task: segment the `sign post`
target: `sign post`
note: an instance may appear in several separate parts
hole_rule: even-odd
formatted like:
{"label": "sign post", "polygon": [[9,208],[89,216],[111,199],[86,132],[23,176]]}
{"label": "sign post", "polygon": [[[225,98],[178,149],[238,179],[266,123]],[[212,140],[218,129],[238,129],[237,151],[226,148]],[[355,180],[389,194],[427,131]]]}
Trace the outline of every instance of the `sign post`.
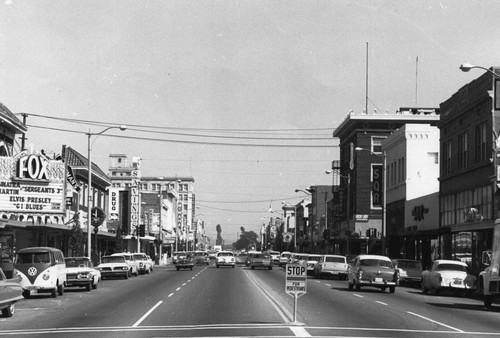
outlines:
{"label": "sign post", "polygon": [[295,264],[287,264],[285,269],[286,273],[286,280],[285,289],[286,293],[294,297],[294,306],[293,323],[297,325],[305,325],[297,321],[297,301],[300,296],[304,295],[307,291],[307,269],[305,265]]}

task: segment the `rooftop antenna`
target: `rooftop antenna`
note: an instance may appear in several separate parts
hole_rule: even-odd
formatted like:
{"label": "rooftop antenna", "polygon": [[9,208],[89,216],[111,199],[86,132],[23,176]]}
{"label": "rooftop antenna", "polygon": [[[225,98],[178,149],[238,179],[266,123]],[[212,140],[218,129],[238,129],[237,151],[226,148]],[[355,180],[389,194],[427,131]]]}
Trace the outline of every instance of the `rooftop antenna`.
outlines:
{"label": "rooftop antenna", "polygon": [[415,105],[418,106],[418,55],[416,58],[416,69],[415,86]]}
{"label": "rooftop antenna", "polygon": [[368,47],[369,43],[367,40],[366,45],[366,70],[365,89],[365,113],[368,113],[368,71],[369,67],[368,58]]}

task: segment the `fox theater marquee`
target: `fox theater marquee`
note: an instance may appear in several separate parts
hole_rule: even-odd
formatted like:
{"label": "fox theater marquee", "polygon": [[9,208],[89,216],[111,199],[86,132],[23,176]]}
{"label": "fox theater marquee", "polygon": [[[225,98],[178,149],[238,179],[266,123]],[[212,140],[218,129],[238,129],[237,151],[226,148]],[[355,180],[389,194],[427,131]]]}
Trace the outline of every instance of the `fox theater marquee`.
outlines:
{"label": "fox theater marquee", "polygon": [[62,246],[63,231],[69,229],[65,224],[65,166],[63,160],[53,160],[41,154],[30,154],[25,151],[13,157],[0,157],[0,252],[2,261],[1,266],[9,275],[16,248],[31,246]]}

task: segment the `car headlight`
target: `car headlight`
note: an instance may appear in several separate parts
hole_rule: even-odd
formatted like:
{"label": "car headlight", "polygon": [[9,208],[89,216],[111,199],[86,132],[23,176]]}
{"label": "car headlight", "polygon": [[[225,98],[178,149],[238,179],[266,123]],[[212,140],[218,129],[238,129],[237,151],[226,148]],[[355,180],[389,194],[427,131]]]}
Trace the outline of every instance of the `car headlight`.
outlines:
{"label": "car headlight", "polygon": [[50,279],[50,274],[48,273],[44,273],[42,277],[42,279],[46,281]]}

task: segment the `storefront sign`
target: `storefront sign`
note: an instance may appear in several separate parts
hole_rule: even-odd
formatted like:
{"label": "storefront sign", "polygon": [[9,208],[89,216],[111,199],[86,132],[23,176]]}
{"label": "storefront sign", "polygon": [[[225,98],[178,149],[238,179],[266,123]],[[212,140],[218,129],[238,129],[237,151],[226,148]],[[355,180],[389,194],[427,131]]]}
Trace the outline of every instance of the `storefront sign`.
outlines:
{"label": "storefront sign", "polygon": [[109,188],[109,203],[108,207],[109,213],[109,217],[108,215],[109,220],[118,220],[119,214],[119,189],[115,188]]}
{"label": "storefront sign", "polygon": [[75,190],[75,191],[79,192],[81,188],[80,189],[80,184],[76,179],[72,169],[71,166],[67,166],[66,168],[67,180]]}
{"label": "storefront sign", "polygon": [[5,157],[0,157],[0,167],[7,168],[0,176],[0,210],[22,213],[27,212],[45,213],[50,214],[64,212],[65,204],[65,193],[64,188],[65,170],[65,166],[63,162],[59,160],[50,160],[41,155],[25,155],[17,158]]}
{"label": "storefront sign", "polygon": [[373,165],[372,168],[372,203],[373,207],[380,207],[381,209],[383,202],[383,166],[381,165]]}

